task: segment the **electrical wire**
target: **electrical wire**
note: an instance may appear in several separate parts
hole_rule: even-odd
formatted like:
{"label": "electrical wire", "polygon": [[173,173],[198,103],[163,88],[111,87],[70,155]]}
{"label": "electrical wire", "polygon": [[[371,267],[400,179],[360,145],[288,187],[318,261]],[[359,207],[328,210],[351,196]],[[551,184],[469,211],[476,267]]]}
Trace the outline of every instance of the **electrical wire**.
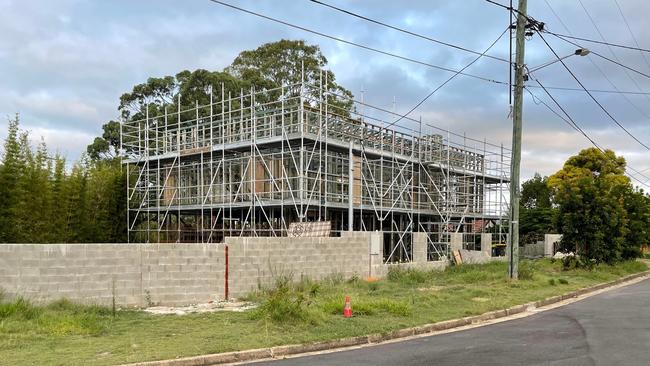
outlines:
{"label": "electrical wire", "polygon": [[[578,125],[568,113],[550,93],[538,79],[534,79],[547,95],[562,112],[566,117],[566,118],[556,111],[544,101],[535,95],[530,90],[526,90],[533,98],[536,105],[535,98],[548,109],[575,130],[581,134],[593,145],[600,151],[604,153],[606,151]],[[629,176],[643,186],[650,187],[647,183],[650,179],[650,178],[644,175],[639,171],[628,165],[625,167],[647,180],[644,182],[628,172]]]}
{"label": "electrical wire", "polygon": [[[620,90],[610,78],[592,58],[588,56],[587,60],[588,59],[594,67],[603,77],[615,90],[620,92]],[[629,104],[643,116],[647,119],[650,119],[647,113],[638,106],[624,93],[620,93],[621,95],[626,101]],[[560,23],[569,34],[573,34],[572,33],[567,26],[560,17],[555,11],[549,2],[545,0],[546,5],[547,5],[553,14]],[[587,10],[581,2],[583,9],[591,21],[594,27],[603,38],[603,36],[600,30]],[[640,87],[636,82],[629,74],[626,69],[625,74],[629,77],[636,86],[640,93],[644,93]],[[615,56],[615,54],[610,46],[609,48],[610,52]],[[646,94],[640,94],[645,96],[647,100],[650,93]]]}
{"label": "electrical wire", "polygon": [[543,36],[541,32],[538,31],[537,33],[546,45],[548,47],[558,60],[571,75],[574,79],[580,86],[600,108],[610,119],[638,143],[650,151],[650,147],[644,143],[640,140],[620,123],[594,96],[588,91],[582,83],[560,57],[557,53],[550,45]]}
{"label": "electrical wire", "polygon": [[471,66],[485,55],[508,31],[510,27],[508,27],[485,49],[486,50],[456,73],[450,77],[433,90],[426,96],[422,99],[413,107],[409,111],[398,118],[386,127],[390,127],[409,115],[420,106],[433,95],[463,71]]}
{"label": "electrical wire", "polygon": [[351,16],[382,26],[419,38],[460,50],[484,57],[508,63],[511,63],[507,59],[495,56],[489,55],[460,46],[446,42],[402,28],[392,25],[386,23],[339,7],[317,0],[309,0],[312,2]]}
{"label": "electrical wire", "polygon": [[[626,16],[625,16],[619,3],[617,0],[614,0],[614,2],[632,38],[636,46],[640,48],[640,46],[627,20]],[[639,52],[649,69],[650,69],[650,63],[645,55],[646,54],[639,50]]]}
{"label": "electrical wire", "polygon": [[544,34],[545,33],[553,35],[557,37],[562,37],[582,41],[598,44],[608,45],[609,46],[622,48],[644,52],[650,52],[650,49],[643,48],[624,45],[607,42],[590,39],[558,33],[546,30],[544,30]]}
{"label": "electrical wire", "polygon": [[[354,46],[364,49],[400,59],[425,66],[455,73],[459,70],[455,70],[431,64],[399,55],[395,54],[352,42],[303,27],[291,24],[287,22],[232,5],[218,0],[209,0],[209,1],[256,16],[281,24],[308,32],[330,39]],[[643,95],[650,95],[650,92],[640,92],[611,90],[589,89],[590,92],[599,93],[603,93]],[[501,81],[465,73],[459,73],[462,75],[502,85],[509,85],[508,81]],[[553,90],[584,91],[583,89],[573,88],[548,86],[547,88]],[[549,32],[545,33],[554,34]]]}
{"label": "electrical wire", "polygon": [[[589,92],[596,93],[614,94],[631,95],[650,95],[650,92],[626,91],[618,90],[618,88],[614,88],[617,90],[595,89],[588,89]],[[552,86],[545,87],[550,90],[576,91],[584,92],[583,88],[562,87]],[[525,87],[539,88],[539,85],[529,85]]]}
{"label": "electrical wire", "polygon": [[[582,1],[583,0],[578,0],[585,13],[596,30],[600,37],[603,41],[607,41],[600,29]],[[632,82],[636,86],[639,91],[643,91],[642,90],[638,83],[629,73],[626,68],[626,70],[624,70],[626,75]],[[618,65],[622,65],[620,60],[614,51],[611,46],[607,46],[608,49]],[[649,118],[646,114],[642,112],[643,115]]]}
{"label": "electrical wire", "polygon": [[406,61],[444,71],[455,73],[469,77],[492,83],[504,85],[509,85],[509,83],[504,81],[500,81],[482,76],[465,73],[457,70],[429,63],[375,48],[347,40],[297,25],[259,13],[217,0],[208,0],[214,3],[252,15],[271,21],[290,27],[314,34],[326,38],[367,50]]}
{"label": "electrical wire", "polygon": [[[590,53],[626,69],[643,76],[650,79],[650,74],[645,73],[626,65],[621,63],[601,54],[596,51],[590,49]],[[575,42],[571,41],[563,36],[548,32],[543,32],[553,35],[558,38],[564,41],[577,47],[584,48],[583,46]]]}

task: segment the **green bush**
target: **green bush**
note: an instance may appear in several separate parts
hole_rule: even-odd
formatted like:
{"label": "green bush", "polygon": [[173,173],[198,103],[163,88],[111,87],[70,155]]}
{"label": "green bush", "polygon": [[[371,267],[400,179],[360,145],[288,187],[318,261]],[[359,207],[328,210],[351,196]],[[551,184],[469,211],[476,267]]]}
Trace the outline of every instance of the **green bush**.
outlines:
{"label": "green bush", "polygon": [[22,297],[19,297],[13,301],[0,303],[0,319],[3,319],[11,317],[17,318],[25,320],[31,320],[39,317],[42,311],[40,308],[36,307],[30,302]]}
{"label": "green bush", "polygon": [[565,284],[565,285],[569,283],[567,279],[561,278],[559,278],[558,281],[561,284]]}
{"label": "green bush", "polygon": [[376,292],[379,288],[379,283],[377,282],[369,282],[368,285],[368,292],[371,293]]}
{"label": "green bush", "polygon": [[518,273],[518,278],[521,280],[526,280],[530,281],[534,279],[534,275],[537,269],[536,263],[534,261],[528,260],[523,260],[519,262]]}
{"label": "green bush", "polygon": [[552,278],[548,280],[549,285],[554,286],[556,285],[556,280]]}
{"label": "green bush", "polygon": [[256,309],[252,313],[253,318],[262,319],[267,319],[276,322],[286,322],[305,321],[317,323],[320,320],[318,315],[311,306],[314,298],[320,289],[320,284],[305,280],[297,284],[292,284],[290,276],[282,276],[277,278],[274,287],[263,292],[261,305]]}
{"label": "green bush", "polygon": [[596,268],[597,263],[596,259],[591,259],[584,257],[569,255],[562,258],[562,266],[565,271],[576,269],[592,270]]}

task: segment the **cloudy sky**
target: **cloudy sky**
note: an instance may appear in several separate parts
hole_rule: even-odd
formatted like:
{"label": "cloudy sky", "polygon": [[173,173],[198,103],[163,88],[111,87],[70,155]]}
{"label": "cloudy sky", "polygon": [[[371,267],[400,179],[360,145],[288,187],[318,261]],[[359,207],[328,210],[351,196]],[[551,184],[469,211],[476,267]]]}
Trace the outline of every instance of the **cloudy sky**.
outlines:
{"label": "cloudy sky", "polygon": [[[94,137],[101,134],[101,124],[117,117],[118,96],[152,76],[172,75],[184,69],[223,70],[240,51],[284,38],[305,40],[320,46],[339,82],[359,97],[363,89],[366,102],[391,109],[394,98],[397,112],[406,112],[452,74],[371,52],[280,25],[204,0],[172,1],[0,0],[0,111],[2,115],[0,138],[6,136],[6,117],[19,111],[23,127],[31,131],[33,140],[42,137],[51,149],[65,154],[71,160],[77,159]],[[326,0],[332,4],[428,36],[481,52],[501,34],[509,22],[507,11],[482,0],[446,1],[356,1]],[[396,32],[303,0],[267,0],[249,1],[223,0],[232,4],[358,43],[452,69],[460,69],[473,60],[474,55]],[[455,132],[510,147],[508,87],[460,75],[413,112],[412,117]],[[550,31],[593,39],[605,38],[608,42],[635,45],[634,36],[642,48],[650,48],[650,29],[645,24],[650,7],[646,0],[575,0],[530,0],[528,14],[545,23]],[[553,174],[566,158],[590,143],[528,94],[525,99],[522,174],[529,178],[534,172]],[[583,91],[551,90],[552,94],[583,129],[602,145],[624,155],[632,167],[650,176],[650,153],[621,130]],[[593,55],[567,58],[566,63],[588,89],[650,93],[650,79]],[[650,95],[593,92],[595,96],[614,117],[641,141],[650,146]],[[650,75],[650,53],[585,43],[589,49]],[[534,73],[546,86],[575,88],[579,86],[558,62]],[[503,81],[508,79],[508,63],[484,58],[465,70],[469,73]],[[537,35],[527,42],[526,63],[532,68],[555,58]],[[549,35],[545,37],[561,57],[570,54],[577,48]],[[491,55],[508,58],[507,35],[490,51]],[[540,89],[530,88],[541,100],[552,103]]]}

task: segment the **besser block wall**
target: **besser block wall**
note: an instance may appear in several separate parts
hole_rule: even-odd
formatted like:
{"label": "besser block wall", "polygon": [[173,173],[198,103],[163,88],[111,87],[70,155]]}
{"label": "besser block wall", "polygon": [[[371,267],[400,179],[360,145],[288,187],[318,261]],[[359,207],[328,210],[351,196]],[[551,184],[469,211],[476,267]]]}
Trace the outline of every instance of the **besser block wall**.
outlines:
{"label": "besser block wall", "polygon": [[106,305],[112,305],[114,295],[117,306],[146,306],[152,304],[181,305],[209,301],[224,297],[224,246],[215,244],[0,244],[0,286],[9,296],[23,296],[33,300],[45,302],[65,298],[76,302]]}
{"label": "besser block wall", "polygon": [[344,232],[341,237],[272,237],[266,238],[228,237],[225,244],[0,244],[0,286],[9,296],[21,296],[43,302],[66,298],[76,302],[111,305],[114,299],[117,306],[184,305],[219,300],[225,298],[225,249],[227,244],[229,253],[229,297],[239,297],[263,287],[272,286],[278,277],[289,276],[295,281],[305,278],[319,280],[334,275],[344,278],[359,277],[384,277],[391,267],[426,269],[443,269],[449,264],[446,260],[434,262],[426,262],[427,238],[422,232],[414,236],[414,262],[395,264],[383,264],[383,234],[379,232]]}
{"label": "besser block wall", "polygon": [[343,233],[343,237],[305,237],[299,238],[229,237],[225,239],[229,249],[229,288],[232,296],[237,297],[258,289],[272,285],[277,277],[287,276],[295,281],[305,278],[317,280],[336,274],[346,278],[368,276],[370,270],[369,233]]}

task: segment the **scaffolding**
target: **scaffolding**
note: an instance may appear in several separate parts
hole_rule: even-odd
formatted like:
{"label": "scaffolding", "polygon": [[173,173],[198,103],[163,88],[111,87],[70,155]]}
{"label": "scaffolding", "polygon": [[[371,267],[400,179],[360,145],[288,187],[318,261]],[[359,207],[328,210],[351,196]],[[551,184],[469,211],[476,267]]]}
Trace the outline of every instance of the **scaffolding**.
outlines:
{"label": "scaffolding", "polygon": [[450,233],[464,233],[465,247],[474,249],[480,233],[491,230],[497,234],[496,242],[504,242],[507,225],[510,154],[504,147],[452,133],[361,101],[351,100],[353,108],[343,108],[332,101],[346,98],[326,89],[322,77],[315,85],[305,82],[262,91],[244,90],[236,96],[226,95],[223,86],[218,94],[209,90],[210,103],[181,110],[180,96],[175,110],[157,114],[136,120],[124,120],[121,124],[121,148],[127,173],[128,226],[129,242],[188,242],[219,243],[229,236],[300,236],[308,223],[330,221],[331,235],[340,236],[342,231],[380,231],[384,233],[384,261],[411,261],[412,233],[427,232],[429,260],[449,255]]}

